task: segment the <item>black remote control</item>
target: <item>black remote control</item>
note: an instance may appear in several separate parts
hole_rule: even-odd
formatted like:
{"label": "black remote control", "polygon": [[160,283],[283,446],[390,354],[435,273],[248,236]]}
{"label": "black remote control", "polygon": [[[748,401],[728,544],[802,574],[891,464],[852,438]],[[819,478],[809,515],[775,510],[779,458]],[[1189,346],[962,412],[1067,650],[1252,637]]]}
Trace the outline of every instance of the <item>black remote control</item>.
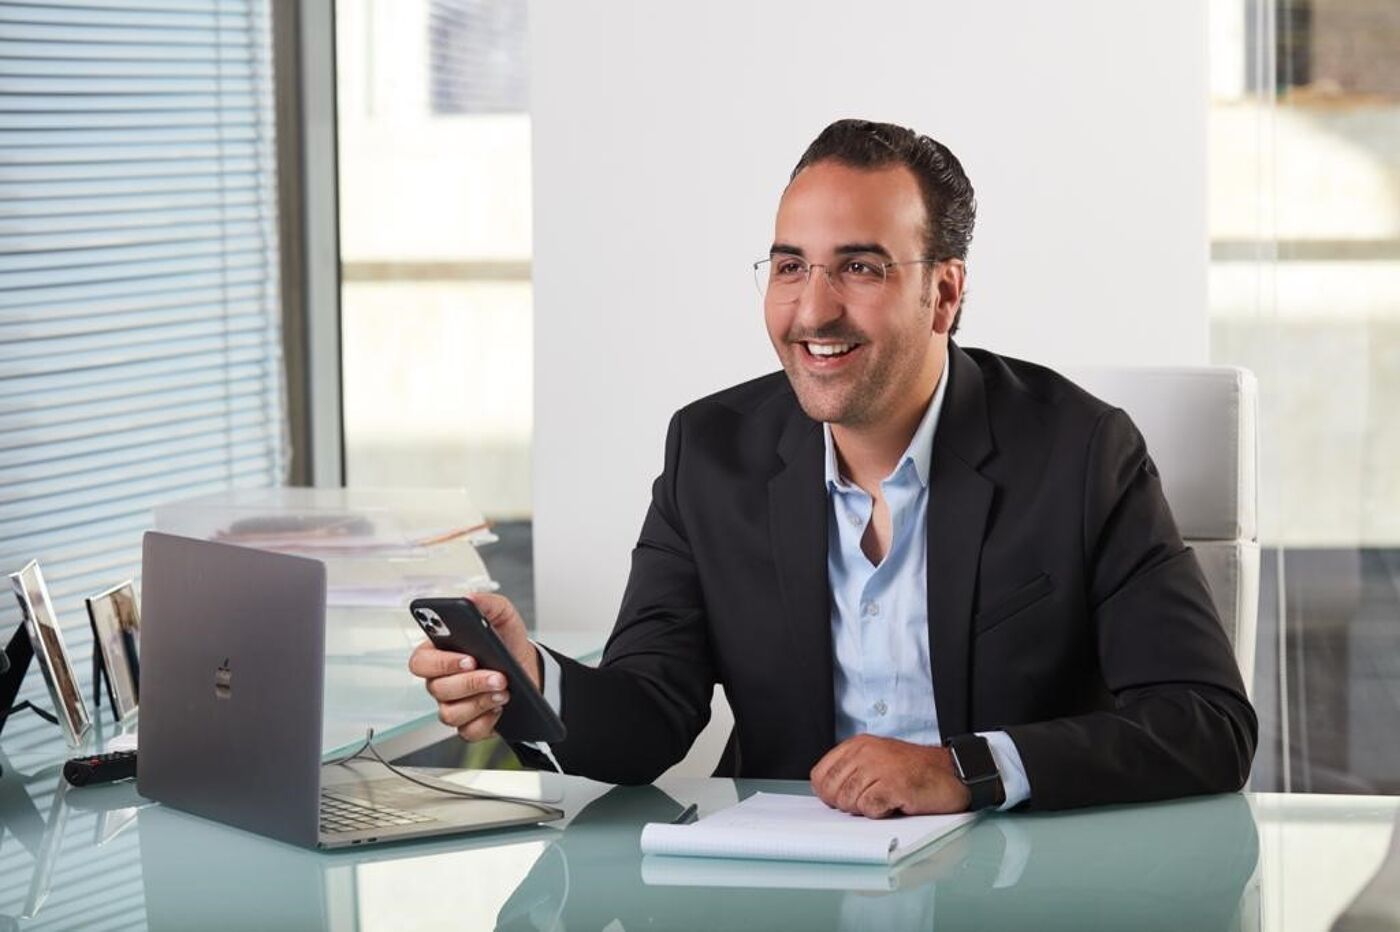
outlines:
{"label": "black remote control", "polygon": [[63,773],[66,780],[73,786],[82,786],[116,781],[135,777],[137,770],[137,751],[128,750],[71,759],[64,764]]}

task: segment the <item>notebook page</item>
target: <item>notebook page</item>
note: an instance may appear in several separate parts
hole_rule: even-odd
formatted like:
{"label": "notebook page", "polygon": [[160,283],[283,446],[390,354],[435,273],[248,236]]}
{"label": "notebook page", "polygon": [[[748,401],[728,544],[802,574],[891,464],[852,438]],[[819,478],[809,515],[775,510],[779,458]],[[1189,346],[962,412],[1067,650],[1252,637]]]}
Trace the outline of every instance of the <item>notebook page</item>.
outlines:
{"label": "notebook page", "polygon": [[686,826],[651,823],[643,828],[641,843],[644,854],[890,864],[975,818],[972,814],[897,817],[888,819],[869,819],[831,809],[816,797],[781,794],[757,793],[740,803]]}

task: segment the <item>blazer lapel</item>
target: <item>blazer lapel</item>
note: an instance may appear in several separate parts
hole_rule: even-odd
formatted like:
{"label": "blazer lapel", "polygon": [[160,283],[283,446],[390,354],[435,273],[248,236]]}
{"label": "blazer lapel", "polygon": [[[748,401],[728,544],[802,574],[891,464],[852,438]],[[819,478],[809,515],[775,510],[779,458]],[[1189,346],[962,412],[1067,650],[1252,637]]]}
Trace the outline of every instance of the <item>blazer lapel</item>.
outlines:
{"label": "blazer lapel", "polygon": [[994,497],[995,486],[976,469],[993,451],[984,386],[980,367],[953,342],[949,343],[946,398],[934,439],[930,466],[927,532],[927,600],[931,667],[940,734],[943,740],[970,731],[970,638],[973,601],[987,516]]}
{"label": "blazer lapel", "polygon": [[810,710],[817,756],[826,751],[834,740],[834,691],[831,642],[829,580],[827,570],[827,497],[824,485],[824,442],[820,425],[806,417],[797,409],[779,441],[778,452],[786,466],[769,481],[770,525],[779,586],[795,662],[789,670],[774,673],[790,677],[803,706]]}

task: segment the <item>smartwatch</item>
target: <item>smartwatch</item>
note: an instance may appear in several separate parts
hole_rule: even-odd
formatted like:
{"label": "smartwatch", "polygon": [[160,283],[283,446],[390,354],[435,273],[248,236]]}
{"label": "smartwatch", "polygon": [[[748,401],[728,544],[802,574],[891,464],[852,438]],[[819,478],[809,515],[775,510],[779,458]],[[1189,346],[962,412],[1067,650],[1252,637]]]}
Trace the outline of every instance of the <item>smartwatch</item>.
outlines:
{"label": "smartwatch", "polygon": [[956,774],[961,782],[968,788],[971,797],[969,809],[973,811],[998,807],[1004,803],[1006,799],[1003,783],[986,738],[976,734],[966,734],[949,739],[946,744],[953,760]]}

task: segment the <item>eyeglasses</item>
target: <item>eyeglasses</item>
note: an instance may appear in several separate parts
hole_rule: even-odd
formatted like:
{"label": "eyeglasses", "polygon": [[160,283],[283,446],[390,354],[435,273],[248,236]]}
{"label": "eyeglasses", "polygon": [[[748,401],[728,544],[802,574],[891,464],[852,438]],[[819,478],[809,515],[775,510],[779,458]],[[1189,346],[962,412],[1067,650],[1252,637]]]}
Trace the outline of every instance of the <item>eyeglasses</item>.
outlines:
{"label": "eyeglasses", "polygon": [[821,269],[835,295],[854,303],[868,303],[878,299],[887,284],[890,269],[900,266],[936,263],[945,260],[929,258],[899,262],[884,262],[875,254],[855,254],[844,257],[836,264],[810,263],[795,255],[776,254],[753,264],[756,285],[763,298],[778,303],[793,303],[799,300],[813,269]]}

